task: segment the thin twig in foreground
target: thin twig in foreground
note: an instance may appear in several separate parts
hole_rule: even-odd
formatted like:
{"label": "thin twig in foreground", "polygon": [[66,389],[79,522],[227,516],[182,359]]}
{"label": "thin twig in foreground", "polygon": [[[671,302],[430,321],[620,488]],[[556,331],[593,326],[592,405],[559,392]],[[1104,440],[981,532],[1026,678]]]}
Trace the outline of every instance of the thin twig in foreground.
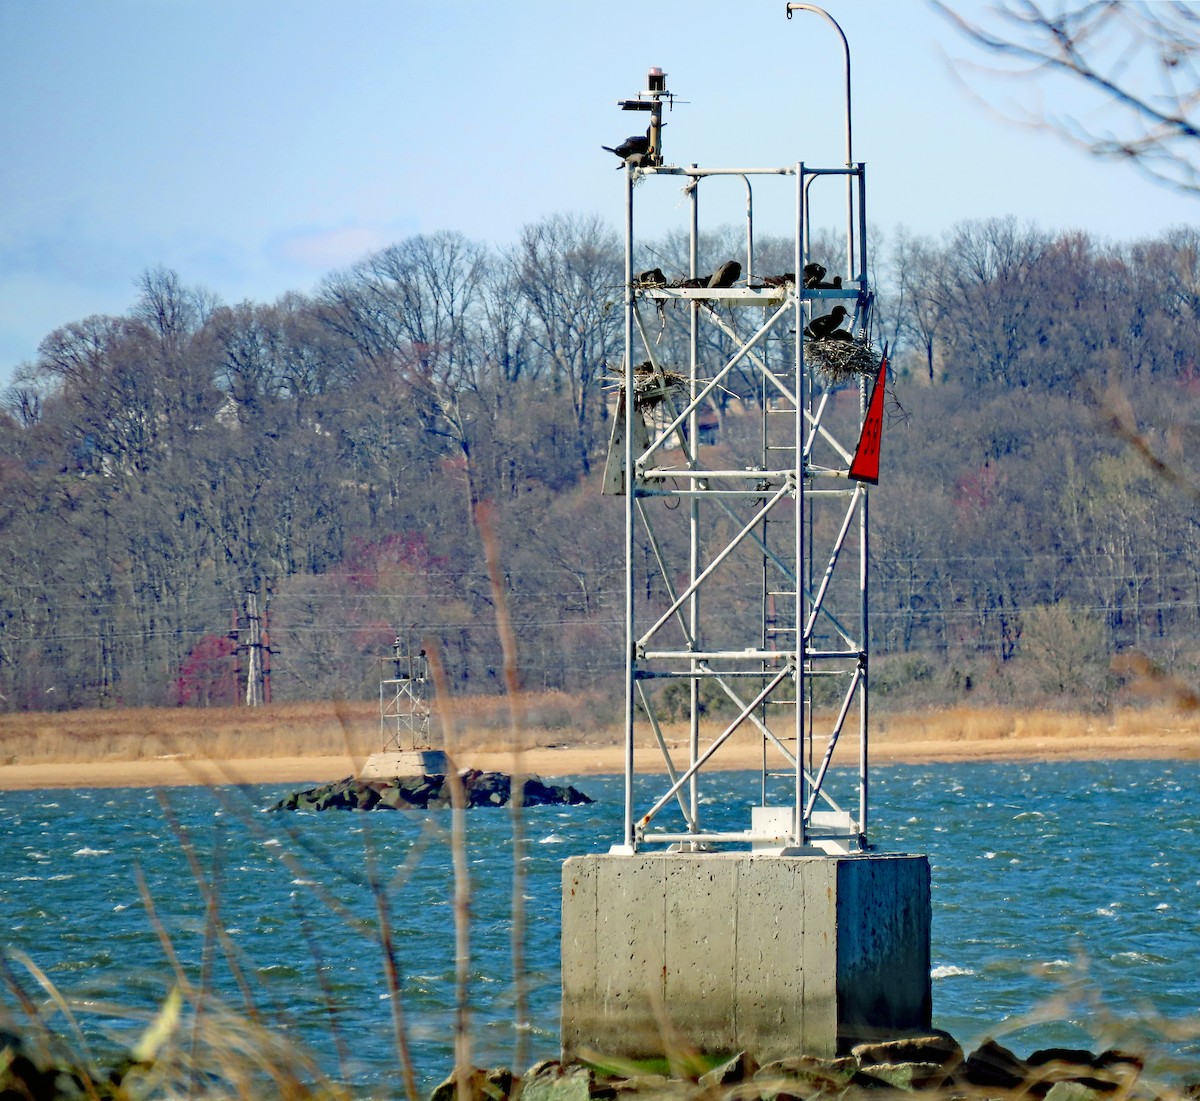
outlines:
{"label": "thin twig in foreground", "polygon": [[395,1045],[401,1066],[407,1101],[418,1101],[418,1093],[407,1032],[398,962],[393,935],[387,887],[379,878],[373,848],[369,844],[365,848],[368,882],[376,908],[379,924],[379,937],[391,1007]]}
{"label": "thin twig in foreground", "polygon": [[517,662],[517,646],[502,579],[499,550],[491,518],[491,505],[485,502],[476,506],[475,519],[484,551],[497,626],[503,654],[504,679],[509,708],[512,767],[510,786],[513,859],[511,910],[511,948],[514,1001],[515,1034],[513,1064],[519,1068],[527,1065],[527,1040],[530,1027],[525,960],[525,858],[527,847],[523,816],[525,775],[523,720]]}
{"label": "thin twig in foreground", "polygon": [[451,805],[451,850],[454,873],[454,900],[456,984],[455,1068],[457,1101],[472,1101],[469,988],[470,968],[470,905],[471,895],[465,836],[466,795],[454,758],[456,731],[453,708],[444,669],[438,649],[430,640],[425,645],[439,706],[439,712],[443,728],[443,741],[450,763],[445,780],[450,789]]}

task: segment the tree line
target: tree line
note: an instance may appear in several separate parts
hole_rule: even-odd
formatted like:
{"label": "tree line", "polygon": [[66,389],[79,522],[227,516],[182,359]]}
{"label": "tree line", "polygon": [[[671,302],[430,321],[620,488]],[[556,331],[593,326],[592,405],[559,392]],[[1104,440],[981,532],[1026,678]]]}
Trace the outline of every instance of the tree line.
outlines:
{"label": "tree line", "polygon": [[[624,530],[620,503],[598,495],[611,418],[611,381],[623,357],[622,243],[599,218],[560,214],[525,228],[514,246],[501,251],[448,232],[409,237],[327,277],[312,295],[229,306],[163,268],[142,274],[126,315],[89,317],[51,332],[0,399],[0,693],[5,709],[233,702],[253,617],[276,699],[373,695],[391,647],[435,644],[455,691],[499,691],[504,674],[493,584],[476,520],[486,508],[525,687],[607,692],[620,682]],[[1111,656],[1133,648],[1190,669],[1200,601],[1192,462],[1200,341],[1200,233],[1184,228],[1148,241],[1116,244],[999,219],[958,225],[937,240],[900,234],[876,242],[874,342],[890,345],[893,376],[881,484],[872,491],[874,683],[885,700],[945,700],[967,694],[1108,700]],[[756,388],[749,377],[733,378],[715,399],[716,443],[734,461],[753,454]],[[670,237],[649,246],[644,264],[685,275],[685,242]],[[790,268],[790,242],[759,240],[756,271]],[[660,354],[686,363],[686,333],[665,316]],[[739,255],[737,231],[708,237],[702,264]],[[731,587],[724,615],[745,614],[753,598]],[[718,355],[731,338],[716,327],[703,336]]]}

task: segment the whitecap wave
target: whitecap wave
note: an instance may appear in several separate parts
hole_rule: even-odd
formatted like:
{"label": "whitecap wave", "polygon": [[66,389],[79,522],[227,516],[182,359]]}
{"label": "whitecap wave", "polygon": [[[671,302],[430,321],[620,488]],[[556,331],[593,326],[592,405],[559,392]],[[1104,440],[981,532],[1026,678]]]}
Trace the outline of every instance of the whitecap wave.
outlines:
{"label": "whitecap wave", "polygon": [[1041,965],[1041,970],[1058,969],[1065,969],[1074,966],[1071,960],[1059,958],[1043,962]]}
{"label": "whitecap wave", "polygon": [[567,839],[557,833],[552,833],[540,839],[538,843],[541,844],[557,844],[562,843]]}
{"label": "whitecap wave", "polygon": [[971,976],[976,973],[973,969],[961,967],[954,965],[939,965],[932,968],[930,974],[931,979],[937,980],[950,977],[963,976]]}
{"label": "whitecap wave", "polygon": [[112,850],[104,849],[97,849],[85,846],[75,851],[72,855],[77,856],[97,856],[110,855]]}

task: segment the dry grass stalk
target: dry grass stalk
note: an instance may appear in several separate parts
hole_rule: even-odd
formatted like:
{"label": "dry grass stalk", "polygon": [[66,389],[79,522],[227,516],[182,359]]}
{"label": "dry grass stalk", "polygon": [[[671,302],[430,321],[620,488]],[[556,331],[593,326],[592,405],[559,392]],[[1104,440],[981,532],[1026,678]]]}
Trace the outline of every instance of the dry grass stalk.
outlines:
{"label": "dry grass stalk", "polygon": [[490,506],[481,505],[476,508],[475,520],[484,551],[497,628],[503,653],[504,682],[509,709],[512,760],[510,809],[512,821],[512,881],[510,937],[514,991],[514,1014],[515,1036],[514,1065],[523,1066],[527,1059],[527,1037],[532,1024],[529,1017],[525,962],[525,859],[527,846],[524,828],[523,801],[525,773],[524,757],[525,739],[517,661],[517,644],[502,578],[499,549],[491,519]]}
{"label": "dry grass stalk", "polygon": [[379,938],[393,1024],[394,1042],[400,1062],[406,1097],[411,1101],[418,1101],[419,1096],[409,1042],[398,956],[394,940],[387,886],[381,879],[372,847],[366,844],[365,849],[367,877],[376,908],[379,924]]}
{"label": "dry grass stalk", "polygon": [[1112,661],[1113,672],[1125,679],[1130,693],[1152,700],[1170,700],[1178,710],[1188,712],[1200,709],[1200,694],[1184,680],[1174,675],[1142,653],[1131,651],[1120,655]]}
{"label": "dry grass stalk", "polygon": [[[472,1068],[471,1051],[469,990],[470,968],[470,908],[471,892],[466,847],[466,794],[460,777],[455,767],[451,767],[446,778],[451,798],[451,850],[454,875],[455,969],[456,983],[455,1068],[457,1097],[466,1101],[472,1097],[470,1077]],[[455,758],[456,738],[454,707],[439,650],[430,639],[425,645],[436,696],[442,705],[440,712],[443,731],[443,744],[453,766]]]}
{"label": "dry grass stalk", "polygon": [[[206,986],[206,971],[199,988],[190,978],[159,915],[140,868],[136,880],[150,922],[170,967],[173,981],[157,1010],[136,1009],[86,996],[79,998],[59,990],[39,967],[20,950],[0,950],[0,977],[24,1016],[18,1022],[0,999],[0,1023],[39,1067],[59,1068],[66,1076],[66,1089],[35,1096],[79,1096],[69,1079],[74,1078],[82,1094],[92,1099],[196,1096],[255,1099],[267,1095],[281,1099],[344,1098],[347,1093],[321,1073],[311,1055],[261,1020],[251,1001],[241,1013],[221,1004]],[[145,1025],[140,1039],[108,1068],[100,1065],[75,1014]],[[27,971],[44,993],[46,1002],[40,1006],[24,986],[13,964]],[[216,913],[212,883],[199,882],[211,915]],[[54,1026],[56,1014],[65,1022],[67,1036]],[[27,1096],[18,1083],[16,1096]]]}

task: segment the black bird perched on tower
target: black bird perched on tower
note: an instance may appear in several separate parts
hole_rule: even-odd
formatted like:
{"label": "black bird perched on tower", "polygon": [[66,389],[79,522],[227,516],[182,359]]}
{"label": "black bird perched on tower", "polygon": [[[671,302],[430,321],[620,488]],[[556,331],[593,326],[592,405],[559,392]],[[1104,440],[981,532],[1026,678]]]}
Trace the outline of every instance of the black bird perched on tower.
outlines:
{"label": "black bird perched on tower", "polygon": [[803,272],[804,276],[804,285],[807,287],[813,287],[825,278],[826,268],[818,263],[810,262],[804,266]]}
{"label": "black bird perched on tower", "polygon": [[840,339],[848,338],[850,334],[845,334],[841,337],[832,337],[848,313],[846,306],[838,305],[828,314],[814,318],[804,330],[803,335],[811,340]]}
{"label": "black bird perched on tower", "polygon": [[710,288],[718,289],[731,288],[741,275],[741,264],[735,260],[729,260],[724,263],[710,276],[707,285]]}
{"label": "black bird perched on tower", "polygon": [[601,146],[601,148],[614,154],[624,162],[633,157],[644,157],[650,150],[650,130],[648,126],[645,135],[636,135],[628,137],[616,147]]}

